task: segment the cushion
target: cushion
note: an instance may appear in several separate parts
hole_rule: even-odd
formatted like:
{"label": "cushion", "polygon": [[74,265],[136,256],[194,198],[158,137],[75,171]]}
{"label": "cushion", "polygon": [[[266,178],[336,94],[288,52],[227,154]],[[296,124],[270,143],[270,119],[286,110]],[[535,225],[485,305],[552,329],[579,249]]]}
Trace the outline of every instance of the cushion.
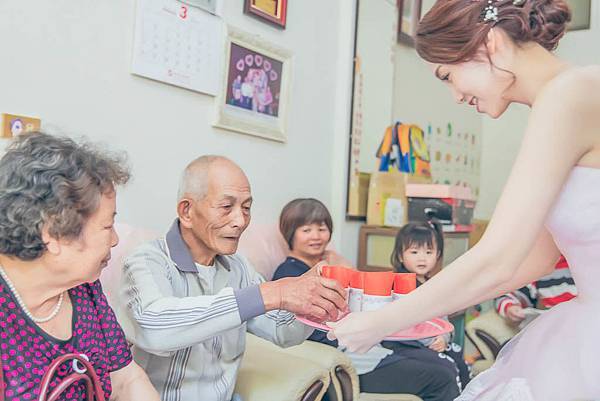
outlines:
{"label": "cushion", "polygon": [[466,331],[468,336],[475,345],[485,359],[493,361],[495,357],[494,353],[484,341],[477,335],[477,331],[483,331],[496,341],[498,345],[502,345],[514,336],[518,331],[518,329],[508,323],[503,317],[499,316],[495,310],[490,310],[471,320],[466,326]]}
{"label": "cushion", "polygon": [[142,243],[159,237],[158,233],[148,229],[136,228],[127,224],[119,223],[115,223],[115,229],[119,238],[119,243],[111,251],[111,258],[108,263],[107,267],[103,269],[100,278],[104,292],[110,305],[114,308],[119,304],[119,289],[121,274],[124,262],[127,257],[136,247]]}
{"label": "cushion", "polygon": [[[297,357],[308,359],[319,364],[325,369],[329,370],[335,392],[338,400],[343,400],[343,393],[352,393],[352,399],[358,399],[359,389],[359,382],[357,373],[350,359],[343,353],[331,346],[312,341],[306,341],[302,344],[282,350],[284,352]],[[346,382],[340,382],[336,370],[340,368],[345,372]]]}
{"label": "cushion", "polygon": [[306,391],[316,382],[320,381],[324,384],[316,399],[320,399],[327,389],[330,382],[329,371],[317,362],[294,356],[288,353],[282,352],[282,349],[263,339],[251,334],[247,334],[246,350],[235,387],[235,393],[239,394],[244,401],[292,401],[301,400]]}
{"label": "cushion", "polygon": [[271,280],[276,268],[284,261],[289,251],[287,244],[279,231],[278,226],[270,224],[251,223],[244,233],[241,235],[238,251],[247,258],[256,271],[262,275],[267,280]]}

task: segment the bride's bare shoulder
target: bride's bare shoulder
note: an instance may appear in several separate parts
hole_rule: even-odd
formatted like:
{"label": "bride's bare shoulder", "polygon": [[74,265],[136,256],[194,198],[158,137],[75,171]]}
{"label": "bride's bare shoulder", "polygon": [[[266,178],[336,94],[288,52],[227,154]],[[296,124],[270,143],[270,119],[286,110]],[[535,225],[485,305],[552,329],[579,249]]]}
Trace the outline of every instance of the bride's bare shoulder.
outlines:
{"label": "bride's bare shoulder", "polygon": [[556,76],[555,78],[548,82],[536,100],[534,107],[538,104],[546,104],[550,103],[559,104],[563,107],[569,108],[574,107],[593,110],[597,111],[600,106],[600,65],[589,65],[591,66],[572,67]]}

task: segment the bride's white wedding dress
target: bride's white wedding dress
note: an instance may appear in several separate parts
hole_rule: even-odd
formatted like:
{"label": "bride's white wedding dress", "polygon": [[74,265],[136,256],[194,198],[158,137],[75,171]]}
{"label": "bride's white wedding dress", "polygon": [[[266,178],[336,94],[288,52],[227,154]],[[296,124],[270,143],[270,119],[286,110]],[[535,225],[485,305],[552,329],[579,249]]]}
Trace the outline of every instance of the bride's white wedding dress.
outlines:
{"label": "bride's white wedding dress", "polygon": [[546,226],[552,234],[556,243],[569,263],[578,292],[577,298],[553,308],[536,319],[504,347],[492,368],[477,376],[467,387],[457,401],[600,401],[600,169],[575,167],[571,173],[549,216]]}

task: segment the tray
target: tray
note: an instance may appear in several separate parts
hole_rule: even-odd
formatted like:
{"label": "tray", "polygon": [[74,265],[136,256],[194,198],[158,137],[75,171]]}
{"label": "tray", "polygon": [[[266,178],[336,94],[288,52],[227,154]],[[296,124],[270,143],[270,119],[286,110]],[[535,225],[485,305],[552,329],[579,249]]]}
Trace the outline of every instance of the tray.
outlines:
{"label": "tray", "polygon": [[[431,337],[436,337],[451,332],[455,329],[452,324],[445,320],[440,318],[437,318],[422,322],[416,325],[398,332],[388,337],[384,338],[385,341],[405,341],[418,340]],[[309,320],[301,317],[297,317],[297,320],[304,324],[324,332],[330,331],[330,329],[327,325]]]}

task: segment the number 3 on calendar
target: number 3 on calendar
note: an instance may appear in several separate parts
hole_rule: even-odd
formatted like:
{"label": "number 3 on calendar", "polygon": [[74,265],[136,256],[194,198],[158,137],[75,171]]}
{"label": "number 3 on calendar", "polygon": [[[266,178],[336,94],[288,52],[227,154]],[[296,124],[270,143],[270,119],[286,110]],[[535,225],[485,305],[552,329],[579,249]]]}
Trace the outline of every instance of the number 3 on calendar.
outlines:
{"label": "number 3 on calendar", "polygon": [[188,7],[183,5],[180,8],[180,10],[178,16],[183,20],[187,19],[188,15]]}

